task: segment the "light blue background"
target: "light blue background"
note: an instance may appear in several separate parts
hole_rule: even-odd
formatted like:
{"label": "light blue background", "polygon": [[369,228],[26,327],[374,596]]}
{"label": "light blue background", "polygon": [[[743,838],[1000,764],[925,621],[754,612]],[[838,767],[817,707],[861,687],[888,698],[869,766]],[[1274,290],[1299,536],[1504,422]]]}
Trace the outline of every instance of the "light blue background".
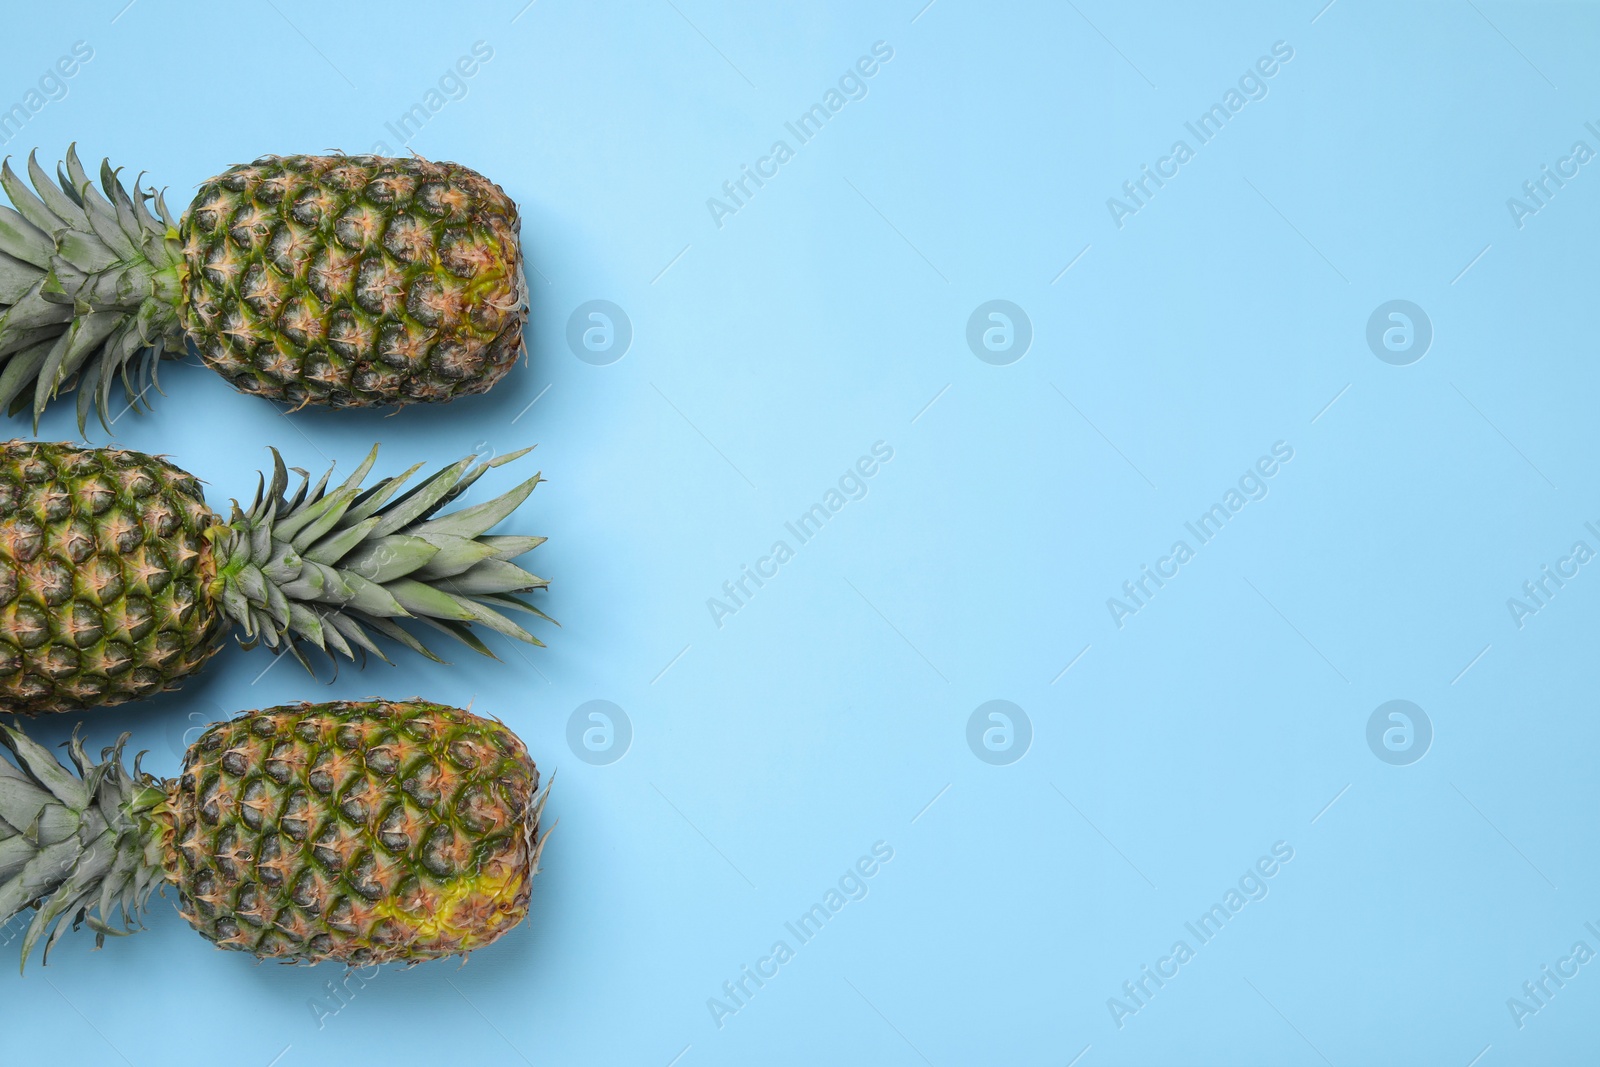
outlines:
{"label": "light blue background", "polygon": [[[129,728],[157,773],[175,770],[185,729],[235,711],[304,698],[422,695],[504,716],[557,779],[549,814],[559,819],[526,925],[467,964],[386,970],[322,1023],[309,1004],[340,971],[270,967],[210,949],[159,899],[144,933],[98,952],[79,934],[45,967],[0,979],[0,1043],[5,1063],[312,1063],[749,1064],[1483,1064],[1594,1062],[1600,963],[1590,963],[1519,1030],[1506,1002],[1600,923],[1596,835],[1600,574],[1592,563],[1519,630],[1506,602],[1600,521],[1594,360],[1600,173],[1591,163],[1519,230],[1505,203],[1600,121],[1600,11],[1576,4],[1307,2],[1243,5],[932,2],[737,5],[698,1],[383,4],[383,15],[296,0],[233,6],[102,0],[13,11],[0,48],[0,103],[9,104],[78,39],[95,57],[4,148],[56,158],[70,140],[166,187],[176,210],[204,177],[263,153],[367,149],[478,40],[494,55],[410,145],[481,169],[521,203],[534,286],[530,360],[489,396],[434,410],[281,415],[198,368],[169,365],[155,415],[118,420],[118,443],[168,455],[206,480],[213,505],[250,493],[269,442],[304,467],[351,466],[379,438],[382,469],[539,443],[523,466],[550,479],[506,528],[549,535],[530,565],[551,580],[547,651],[490,639],[504,661],[344,669],[331,686],[232,648],[182,693],[87,720],[97,746]],[[716,627],[706,604],[878,440],[895,456],[742,610]],[[1295,458],[1122,629],[1105,606],[1279,440]],[[721,229],[705,205],[880,40],[894,58]],[[706,1006],[847,870],[881,840],[895,858],[720,1029]],[[1120,230],[1107,205],[1278,42],[1294,58]],[[1009,367],[980,362],[964,342],[968,314],[991,298],[1026,309],[1033,347]],[[1032,748],[1008,767],[980,762],[965,740],[969,715],[992,698],[1016,702],[1032,722]],[[1393,767],[1367,748],[1367,717],[1391,698],[1417,702],[1436,734],[1422,761]],[[1425,308],[1436,336],[1420,362],[1393,367],[1366,346],[1367,317],[1392,298]],[[624,307],[635,335],[621,361],[594,367],[567,348],[567,317],[593,298]],[[591,766],[567,747],[568,716],[597,698],[624,708],[635,736],[620,762]],[[1295,856],[1208,946],[1184,931],[1280,840]],[[1120,1029],[1106,1003],[1182,938],[1197,955]],[[72,436],[64,410],[40,434]]]}

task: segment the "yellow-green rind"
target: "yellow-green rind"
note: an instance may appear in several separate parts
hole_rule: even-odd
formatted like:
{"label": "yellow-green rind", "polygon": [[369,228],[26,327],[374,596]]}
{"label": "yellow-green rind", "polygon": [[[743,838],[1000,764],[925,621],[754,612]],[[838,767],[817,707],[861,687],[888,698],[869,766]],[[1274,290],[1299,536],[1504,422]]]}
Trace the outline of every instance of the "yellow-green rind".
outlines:
{"label": "yellow-green rind", "polygon": [[71,711],[139,699],[178,685],[219,649],[228,623],[206,591],[215,571],[207,530],[216,522],[194,477],[160,458],[133,451],[76,447],[68,444],[16,440],[0,445],[0,711],[27,714]]}
{"label": "yellow-green rind", "polygon": [[236,166],[203,184],[179,226],[184,261],[180,320],[205,362],[242,391],[282,401],[343,407],[438,402],[486,391],[523,355],[528,296],[522,269],[516,206],[497,185],[460,164],[375,156],[294,155]]}
{"label": "yellow-green rind", "polygon": [[538,772],[519,739],[503,725],[459,709],[415,700],[290,705],[253,712],[210,728],[189,748],[181,776],[168,784],[166,800],[146,816],[161,843],[166,876],[179,889],[181,912],[196,930],[220,947],[280,960],[361,964],[423,960],[469,953],[498,939],[526,917],[540,850]]}

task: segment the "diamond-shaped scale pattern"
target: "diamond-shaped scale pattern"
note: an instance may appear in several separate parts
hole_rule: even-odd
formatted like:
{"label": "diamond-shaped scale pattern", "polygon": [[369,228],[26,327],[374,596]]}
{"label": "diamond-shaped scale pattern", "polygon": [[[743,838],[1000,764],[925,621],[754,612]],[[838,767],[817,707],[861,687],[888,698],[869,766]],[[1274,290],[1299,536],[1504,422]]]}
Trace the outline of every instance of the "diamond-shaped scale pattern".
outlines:
{"label": "diamond-shaped scale pattern", "polygon": [[187,270],[182,321],[206,363],[244,391],[278,400],[348,406],[444,401],[489,389],[523,353],[527,303],[515,205],[497,185],[458,164],[371,156],[287,156],[237,166],[203,184],[179,228]]}
{"label": "diamond-shaped scale pattern", "polygon": [[188,751],[182,775],[169,786],[168,874],[180,889],[182,914],[198,931],[220,946],[266,957],[363,963],[428,959],[472,951],[498,938],[526,916],[536,862],[538,772],[520,741],[505,726],[461,710],[419,701],[291,705],[254,712],[207,730]]}
{"label": "diamond-shaped scale pattern", "polygon": [[197,669],[219,648],[225,621],[205,595],[215,567],[204,530],[215,521],[195,478],[160,459],[134,452],[14,440],[0,446],[0,709],[27,714],[72,710],[138,699],[172,686]]}

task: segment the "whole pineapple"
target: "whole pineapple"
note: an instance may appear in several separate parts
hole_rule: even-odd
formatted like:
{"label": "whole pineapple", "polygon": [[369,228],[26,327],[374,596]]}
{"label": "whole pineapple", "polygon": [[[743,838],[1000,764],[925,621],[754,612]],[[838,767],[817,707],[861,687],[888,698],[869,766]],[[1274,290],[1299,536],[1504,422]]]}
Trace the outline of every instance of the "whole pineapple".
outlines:
{"label": "whole pineapple", "polygon": [[0,726],[0,739],[15,761],[0,760],[0,923],[31,906],[38,909],[22,941],[23,961],[44,939],[45,956],[67,929],[87,922],[99,936],[129,932],[157,886],[174,885],[183,918],[216,946],[292,962],[333,960],[360,965],[464,955],[496,941],[526,916],[542,845],[538,822],[549,790],[539,792],[539,773],[520,740],[505,725],[465,711],[423,701],[372,701],[282,706],[248,713],[209,728],[186,752],[180,777],[164,782],[121,763],[127,734],[94,765],[76,737],[67,748],[74,772],[14,727]]}
{"label": "whole pineapple", "polygon": [[0,404],[15,412],[31,402],[36,417],[62,391],[77,387],[80,431],[91,404],[105,424],[114,380],[122,379],[131,406],[143,402],[161,356],[182,356],[191,342],[205,363],[242,391],[299,405],[362,406],[444,401],[490,389],[523,353],[528,302],[515,205],[497,185],[459,164],[366,155],[264,157],[205,181],[180,221],[172,218],[160,194],[135,187],[130,195],[106,160],[97,190],[72,149],[53,181],[30,155],[31,191],[6,162],[0,180],[15,209],[0,207]]}
{"label": "whole pineapple", "polygon": [[526,450],[479,462],[470,455],[401,493],[416,468],[366,488],[361,484],[376,460],[376,447],[346,481],[329,489],[331,470],[314,484],[303,471],[296,492],[288,495],[289,473],[275,450],[272,478],[259,486],[252,506],[225,519],[208,508],[195,478],[162,459],[132,451],[14,440],[0,446],[0,711],[33,714],[115,704],[174,687],[201,667],[236,627],[246,648],[260,642],[303,659],[303,645],[355,659],[358,650],[387,658],[373,638],[377,634],[438,659],[401,621],[419,621],[492,656],[470,628],[475,623],[534,645],[543,643],[502,613],[510,609],[549,618],[513,594],[546,587],[548,582],[509,562],[543,542],[544,537],[484,535],[523,502],[542,478],[537,474],[499,497],[454,511],[446,509],[487,470],[525,454]]}

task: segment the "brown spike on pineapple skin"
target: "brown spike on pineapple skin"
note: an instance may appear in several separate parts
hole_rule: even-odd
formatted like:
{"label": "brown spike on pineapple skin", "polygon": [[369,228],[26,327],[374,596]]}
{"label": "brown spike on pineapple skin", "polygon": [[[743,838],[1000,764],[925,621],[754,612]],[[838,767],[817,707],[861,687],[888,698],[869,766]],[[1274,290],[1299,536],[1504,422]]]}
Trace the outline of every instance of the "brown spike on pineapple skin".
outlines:
{"label": "brown spike on pineapple skin", "polygon": [[372,156],[287,156],[236,166],[202,185],[180,227],[185,265],[182,323],[206,363],[244,392],[293,403],[354,406],[440,402],[490,389],[523,353],[527,305],[515,205],[496,184],[458,164]]}
{"label": "brown spike on pineapple skin", "polygon": [[471,952],[498,939],[527,915],[538,852],[538,772],[519,739],[505,726],[458,709],[416,701],[302,704],[255,711],[207,730],[187,752],[182,775],[168,785],[167,803],[150,816],[160,831],[167,877],[179,888],[181,913],[199,932],[220,947],[291,961],[335,960],[358,965],[430,959]]}
{"label": "brown spike on pineapple skin", "polygon": [[28,441],[0,444],[0,710],[25,714],[67,711],[134,700],[174,686],[220,649],[227,623],[205,592],[216,568],[206,530],[215,520],[194,477],[160,459],[135,452]]}

